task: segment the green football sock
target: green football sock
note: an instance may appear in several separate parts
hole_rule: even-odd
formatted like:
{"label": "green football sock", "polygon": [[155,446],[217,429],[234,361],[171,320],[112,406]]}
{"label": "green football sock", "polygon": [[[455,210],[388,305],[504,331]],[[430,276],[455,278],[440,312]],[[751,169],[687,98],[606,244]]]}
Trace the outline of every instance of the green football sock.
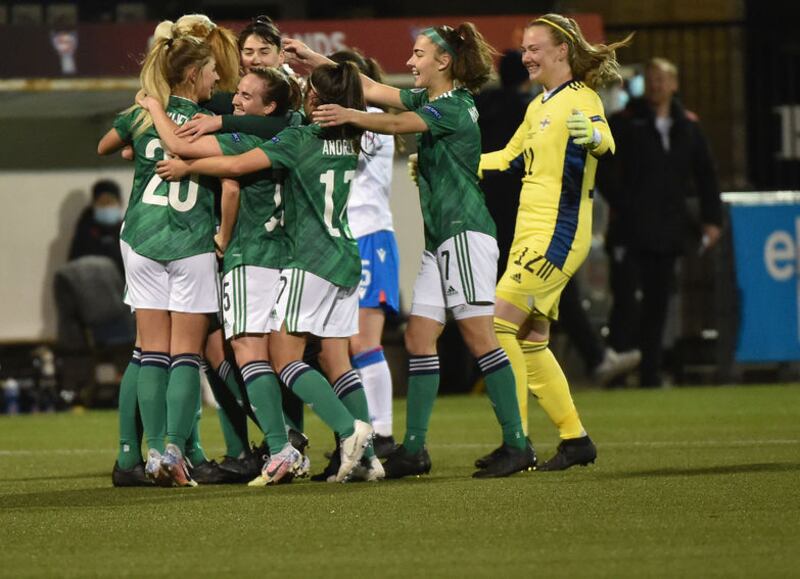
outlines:
{"label": "green football sock", "polygon": [[[364,390],[364,385],[361,381],[361,378],[356,371],[351,369],[340,376],[333,384],[333,390],[353,417],[370,425],[369,410],[369,405],[367,402],[367,394]],[[368,458],[375,456],[375,451],[372,447],[372,441],[363,453]]]}
{"label": "green football sock", "polygon": [[287,433],[282,408],[280,386],[270,364],[266,360],[249,362],[241,368],[251,406],[264,433],[264,440],[269,447],[271,455],[280,452],[288,441]]}
{"label": "green football sock", "polygon": [[280,378],[295,394],[313,409],[318,416],[335,432],[343,438],[350,437],[354,433],[353,417],[334,393],[329,383],[321,374],[303,362],[297,361],[287,365],[281,373]]}
{"label": "green football sock", "polygon": [[498,348],[485,354],[478,359],[478,363],[484,376],[487,392],[492,404],[496,417],[502,428],[503,440],[506,444],[519,449],[524,449],[526,445],[525,435],[523,429],[517,400],[516,387],[513,369],[505,352],[502,348]]}
{"label": "green football sock", "polygon": [[135,348],[130,361],[123,375],[120,386],[118,409],[119,415],[119,449],[117,461],[120,469],[129,470],[142,461],[141,450],[141,441],[137,426],[137,413],[138,409],[137,392],[137,385],[138,377],[141,366],[141,348]]}
{"label": "green football sock", "polygon": [[[230,417],[222,406],[220,406],[217,413],[226,447],[226,456],[237,458],[244,455],[247,449],[246,446],[247,440],[243,441],[238,434],[237,428],[234,425],[233,420],[237,421],[239,427],[246,432],[247,427],[246,420],[246,415],[243,410],[240,416]],[[230,365],[227,360],[223,360],[216,372],[225,385],[233,395],[241,409],[243,406],[243,399],[241,391],[234,372],[231,369]]]}
{"label": "green football sock", "polygon": [[138,404],[144,429],[144,433],[148,447],[162,453],[164,452],[164,441],[166,434],[166,395],[170,358],[169,354],[158,352],[148,352],[142,351],[141,366],[138,374],[137,385]]}
{"label": "green football sock", "polygon": [[292,419],[288,414],[284,413],[283,414],[284,423],[290,428],[299,432],[303,432],[303,431],[299,425],[294,421]]}
{"label": "green football sock", "polygon": [[[370,424],[370,417],[367,398],[360,377],[355,370],[351,369],[338,378],[333,385],[333,390],[352,416],[357,419]],[[371,442],[365,450],[365,456],[370,459],[375,456]]]}
{"label": "green football sock", "polygon": [[193,427],[200,397],[200,357],[193,354],[181,354],[174,357],[171,365],[166,397],[167,405],[167,442],[174,444],[183,450]]}
{"label": "green football sock", "polygon": [[187,439],[184,453],[184,457],[188,458],[192,465],[196,466],[208,460],[201,443],[200,430],[200,421],[202,417],[202,400],[198,396],[198,404],[192,429]]}
{"label": "green football sock", "polygon": [[304,402],[284,384],[279,382],[281,384],[282,402],[285,423],[291,428],[299,432],[304,432]]}
{"label": "green football sock", "polygon": [[409,378],[407,400],[407,408],[406,431],[403,443],[405,450],[411,453],[418,453],[424,446],[434,403],[438,392],[440,376],[438,355],[431,356],[410,356],[409,363]]}

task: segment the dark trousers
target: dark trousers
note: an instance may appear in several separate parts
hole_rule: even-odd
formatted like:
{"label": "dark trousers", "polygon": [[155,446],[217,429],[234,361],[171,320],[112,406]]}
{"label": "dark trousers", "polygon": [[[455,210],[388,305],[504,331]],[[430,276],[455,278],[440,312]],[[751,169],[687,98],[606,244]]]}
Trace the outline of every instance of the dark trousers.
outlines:
{"label": "dark trousers", "polygon": [[661,385],[662,343],[669,300],[675,282],[675,267],[677,256],[673,254],[664,254],[635,250],[622,246],[608,247],[609,259],[610,286],[613,302],[609,322],[609,343],[616,351],[626,351],[637,347],[641,350],[642,358],[639,370],[641,387],[656,387]]}
{"label": "dark trousers", "polygon": [[577,280],[573,278],[566,285],[560,297],[558,328],[566,333],[570,341],[577,350],[584,362],[587,375],[591,375],[595,368],[602,362],[604,354],[604,346],[597,333],[591,324],[581,302],[580,287]]}

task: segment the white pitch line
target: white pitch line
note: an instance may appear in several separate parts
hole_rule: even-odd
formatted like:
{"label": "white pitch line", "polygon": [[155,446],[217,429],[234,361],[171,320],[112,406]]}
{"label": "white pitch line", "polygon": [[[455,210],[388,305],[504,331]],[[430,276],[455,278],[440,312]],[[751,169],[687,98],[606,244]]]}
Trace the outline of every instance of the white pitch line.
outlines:
{"label": "white pitch line", "polygon": [[[800,439],[754,439],[752,440],[703,440],[681,441],[643,441],[621,442],[601,442],[597,445],[603,448],[628,448],[632,447],[653,448],[689,448],[727,446],[745,447],[767,445],[781,446],[786,445],[800,445]],[[0,457],[59,455],[77,455],[112,454],[116,451],[110,447],[105,449],[40,449],[0,450]],[[481,449],[490,447],[492,443],[456,443],[438,444],[434,443],[429,446],[436,448],[465,449]],[[222,448],[206,448],[207,454],[214,455],[225,450]]]}
{"label": "white pitch line", "polygon": [[[760,440],[726,440],[662,441],[600,442],[595,441],[598,447],[609,448],[625,448],[632,447],[655,448],[686,448],[728,446],[739,446],[743,447],[765,445],[791,445],[800,444],[800,439],[764,439]],[[485,448],[491,444],[463,443],[457,444],[431,444],[430,447],[445,448],[462,448],[466,449],[477,448]],[[544,446],[555,446],[552,444],[544,444]]]}
{"label": "white pitch line", "polygon": [[[9,450],[0,450],[0,457],[7,456],[33,456],[56,455],[82,455],[105,454],[116,454],[116,449],[111,447],[103,449],[31,449]],[[225,448],[211,448],[203,447],[206,451],[213,455],[224,452]]]}

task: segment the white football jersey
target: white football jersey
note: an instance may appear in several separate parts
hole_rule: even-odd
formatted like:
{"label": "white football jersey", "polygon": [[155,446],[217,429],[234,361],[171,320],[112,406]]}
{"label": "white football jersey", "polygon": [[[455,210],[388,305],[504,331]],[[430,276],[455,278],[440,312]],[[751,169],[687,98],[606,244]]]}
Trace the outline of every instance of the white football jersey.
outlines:
{"label": "white football jersey", "polygon": [[[386,230],[393,231],[392,217],[389,200],[392,178],[394,150],[394,136],[365,132],[361,140],[362,151],[359,155],[357,173],[351,184],[351,189],[348,205],[348,217],[350,229],[354,237],[358,238],[377,231]],[[368,112],[381,113],[381,109],[374,107],[368,107]]]}

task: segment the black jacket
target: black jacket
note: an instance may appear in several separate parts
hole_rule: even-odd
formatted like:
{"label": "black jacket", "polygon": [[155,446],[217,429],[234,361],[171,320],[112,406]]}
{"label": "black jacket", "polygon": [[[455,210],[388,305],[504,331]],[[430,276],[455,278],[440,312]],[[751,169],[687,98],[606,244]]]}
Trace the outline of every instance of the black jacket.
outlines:
{"label": "black jacket", "polygon": [[95,255],[108,257],[114,262],[120,272],[124,272],[119,240],[121,224],[109,226],[101,224],[94,220],[93,209],[90,205],[82,213],[76,226],[68,258],[71,261],[81,257]]}
{"label": "black jacket", "polygon": [[677,99],[673,100],[670,113],[673,121],[670,133],[670,150],[665,152],[660,135],[656,127],[654,111],[644,99],[633,99],[625,109],[609,118],[610,127],[616,143],[616,154],[602,159],[598,166],[597,182],[600,192],[610,205],[609,225],[607,235],[608,246],[622,246],[661,253],[682,253],[691,237],[699,238],[701,227],[690,219],[687,204],[687,196],[699,195],[702,223],[719,225],[721,221],[721,204],[716,173],[708,145],[695,115],[685,110]]}

